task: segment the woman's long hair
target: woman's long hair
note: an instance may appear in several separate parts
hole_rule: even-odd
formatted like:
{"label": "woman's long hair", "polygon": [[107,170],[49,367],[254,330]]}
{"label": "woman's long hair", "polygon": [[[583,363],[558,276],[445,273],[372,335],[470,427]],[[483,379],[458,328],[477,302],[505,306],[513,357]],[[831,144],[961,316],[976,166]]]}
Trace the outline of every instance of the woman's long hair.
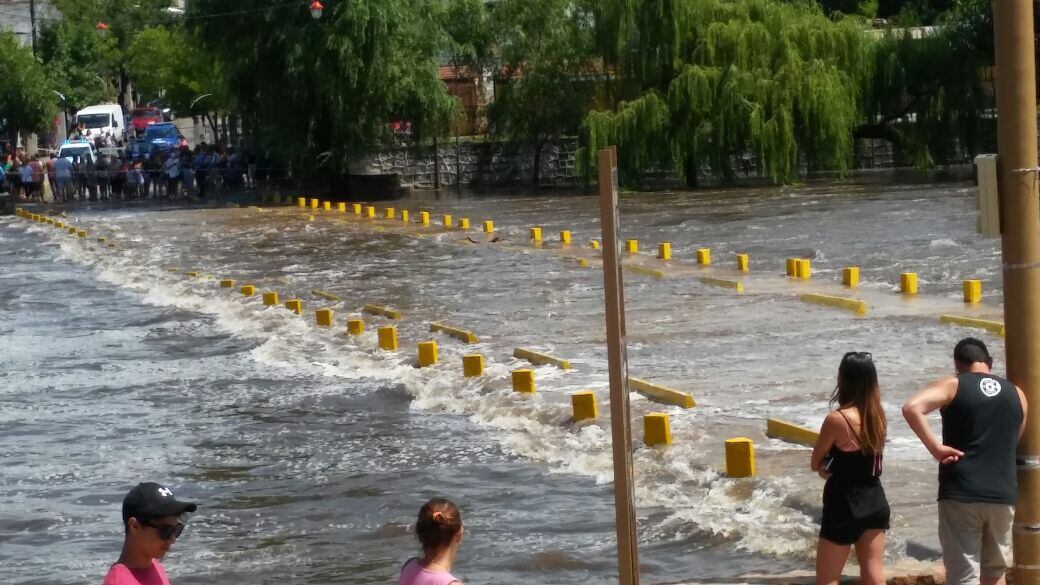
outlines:
{"label": "woman's long hair", "polygon": [[859,411],[861,421],[860,446],[863,453],[876,454],[883,450],[887,429],[887,422],[881,403],[877,372],[871,354],[862,352],[850,352],[843,357],[838,373],[837,384],[831,398],[831,403],[836,404],[839,408],[853,406]]}

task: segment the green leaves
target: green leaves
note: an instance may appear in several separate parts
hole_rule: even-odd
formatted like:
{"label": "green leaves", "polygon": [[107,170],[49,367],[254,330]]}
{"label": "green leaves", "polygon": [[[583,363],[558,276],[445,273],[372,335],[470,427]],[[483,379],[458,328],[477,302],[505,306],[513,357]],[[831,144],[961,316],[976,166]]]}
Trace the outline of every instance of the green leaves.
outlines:
{"label": "green leaves", "polygon": [[47,129],[57,112],[58,97],[51,89],[52,84],[40,62],[32,54],[30,48],[21,45],[13,33],[8,31],[0,31],[0,77],[3,81],[0,85],[0,127],[19,132],[41,132]]}

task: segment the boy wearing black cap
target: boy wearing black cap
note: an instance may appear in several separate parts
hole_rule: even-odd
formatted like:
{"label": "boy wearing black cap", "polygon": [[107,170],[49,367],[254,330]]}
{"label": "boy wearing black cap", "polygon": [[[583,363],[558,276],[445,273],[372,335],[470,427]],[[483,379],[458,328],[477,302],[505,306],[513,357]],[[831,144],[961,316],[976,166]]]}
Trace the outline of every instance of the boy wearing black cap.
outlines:
{"label": "boy wearing black cap", "polygon": [[157,483],[140,483],[130,491],[123,500],[122,511],[125,535],[121,554],[116,564],[112,565],[102,585],[170,585],[159,560],[163,558],[183,531],[182,514],[196,512],[196,504],[177,501],[171,490]]}

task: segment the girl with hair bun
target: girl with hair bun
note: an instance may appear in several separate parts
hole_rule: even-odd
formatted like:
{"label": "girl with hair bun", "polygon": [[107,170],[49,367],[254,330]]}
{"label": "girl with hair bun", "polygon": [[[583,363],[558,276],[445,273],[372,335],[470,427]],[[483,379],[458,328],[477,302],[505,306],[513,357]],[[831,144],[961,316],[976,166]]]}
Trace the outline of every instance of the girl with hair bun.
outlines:
{"label": "girl with hair bun", "polygon": [[415,527],[417,537],[423,549],[423,556],[410,559],[402,567],[398,585],[462,585],[461,581],[453,576],[450,571],[463,535],[461,515],[455,504],[443,498],[434,498],[425,503],[420,509]]}

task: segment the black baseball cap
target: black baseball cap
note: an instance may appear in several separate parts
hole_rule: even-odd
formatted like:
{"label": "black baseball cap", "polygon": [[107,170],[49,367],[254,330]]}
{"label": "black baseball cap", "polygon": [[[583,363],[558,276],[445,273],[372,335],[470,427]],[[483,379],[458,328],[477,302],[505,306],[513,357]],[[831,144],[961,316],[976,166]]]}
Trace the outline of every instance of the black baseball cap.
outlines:
{"label": "black baseball cap", "polygon": [[185,513],[194,513],[197,509],[197,504],[178,501],[171,490],[160,484],[151,482],[137,484],[125,497],[122,506],[123,521],[125,525],[130,518],[147,519],[171,516],[179,516]]}

